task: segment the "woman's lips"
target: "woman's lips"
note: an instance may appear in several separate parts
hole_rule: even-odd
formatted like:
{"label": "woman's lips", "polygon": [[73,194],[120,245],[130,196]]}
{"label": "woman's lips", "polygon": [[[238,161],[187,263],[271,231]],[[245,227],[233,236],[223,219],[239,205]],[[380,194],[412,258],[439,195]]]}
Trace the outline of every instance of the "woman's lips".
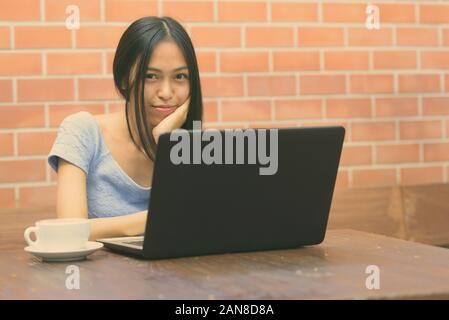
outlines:
{"label": "woman's lips", "polygon": [[168,106],[169,105],[165,106],[153,106],[154,109],[159,113],[166,115],[171,113],[175,111],[177,107],[173,106]]}

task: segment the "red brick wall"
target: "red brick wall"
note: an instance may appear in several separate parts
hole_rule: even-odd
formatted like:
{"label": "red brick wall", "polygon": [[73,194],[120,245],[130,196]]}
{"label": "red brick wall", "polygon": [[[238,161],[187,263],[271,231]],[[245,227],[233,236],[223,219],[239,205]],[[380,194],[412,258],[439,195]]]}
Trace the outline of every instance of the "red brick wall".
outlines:
{"label": "red brick wall", "polygon": [[[60,122],[66,115],[82,110],[98,113],[112,112],[124,107],[113,87],[111,65],[118,39],[130,22],[143,15],[169,15],[180,20],[186,27],[194,42],[199,60],[205,104],[205,118],[208,127],[272,127],[342,124],[348,129],[338,181],[339,188],[447,182],[449,157],[449,1],[379,1],[381,29],[369,31],[365,26],[367,1],[229,1],[65,0],[0,0],[0,208],[54,205],[55,198],[55,175],[45,162]],[[69,30],[65,27],[66,5],[79,5],[81,21],[80,30]]]}

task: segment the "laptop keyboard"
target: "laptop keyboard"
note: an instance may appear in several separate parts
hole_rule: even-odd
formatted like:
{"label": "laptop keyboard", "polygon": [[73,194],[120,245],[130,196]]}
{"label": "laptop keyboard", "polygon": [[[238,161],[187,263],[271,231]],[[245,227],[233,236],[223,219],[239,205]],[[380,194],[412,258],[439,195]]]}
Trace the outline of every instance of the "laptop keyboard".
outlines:
{"label": "laptop keyboard", "polygon": [[131,241],[127,242],[124,242],[124,244],[128,244],[138,246],[143,247],[143,245],[144,241]]}

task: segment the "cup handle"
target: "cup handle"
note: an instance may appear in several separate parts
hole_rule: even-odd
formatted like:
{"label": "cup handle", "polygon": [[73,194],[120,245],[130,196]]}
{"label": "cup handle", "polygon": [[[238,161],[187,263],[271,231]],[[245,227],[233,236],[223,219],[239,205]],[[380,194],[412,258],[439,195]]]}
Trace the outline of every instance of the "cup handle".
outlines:
{"label": "cup handle", "polygon": [[31,233],[33,233],[34,232],[37,238],[37,232],[36,234],[37,228],[34,226],[27,228],[24,233],[24,237],[29,246],[35,246],[37,241],[38,240],[34,241],[30,238]]}

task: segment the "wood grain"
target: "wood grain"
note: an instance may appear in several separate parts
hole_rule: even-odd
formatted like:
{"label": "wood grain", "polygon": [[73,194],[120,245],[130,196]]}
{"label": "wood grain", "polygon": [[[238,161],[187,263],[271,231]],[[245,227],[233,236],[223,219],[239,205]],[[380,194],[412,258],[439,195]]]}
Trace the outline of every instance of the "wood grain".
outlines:
{"label": "wood grain", "polygon": [[[322,245],[296,249],[217,255],[149,261],[139,260],[100,250],[83,261],[68,263],[45,263],[19,249],[0,252],[0,299],[344,299],[449,298],[449,250],[353,230],[329,230]],[[67,290],[65,284],[67,275],[65,271],[68,264],[80,267],[80,290]],[[380,269],[380,290],[370,290],[365,287],[366,269],[370,265],[377,265]]]}
{"label": "wood grain", "polygon": [[449,184],[428,184],[430,185],[355,189],[338,190],[334,195],[329,221],[328,228],[333,229],[347,228],[376,233],[407,240],[441,246],[449,246],[449,205],[447,201],[449,197]]}
{"label": "wood grain", "polygon": [[[138,260],[113,253],[104,249],[89,256],[87,260],[68,263],[46,263],[22,250],[26,245],[23,239],[23,230],[38,220],[56,217],[54,208],[38,209],[12,209],[0,211],[0,299],[394,299],[398,298],[413,299],[449,299],[449,250],[400,239],[440,245],[449,242],[449,210],[446,200],[449,194],[449,184],[423,186],[346,190],[335,193],[325,242],[317,246],[286,250],[217,255],[149,261]],[[66,268],[69,264],[80,267],[81,290],[69,290],[65,288]],[[380,269],[380,290],[368,290],[365,285],[366,269],[370,265],[377,265]],[[335,229],[337,228],[355,228],[363,231]]]}
{"label": "wood grain", "polygon": [[409,240],[424,243],[442,245],[449,245],[449,184],[443,185],[413,186],[403,188],[404,218],[409,234]]}

